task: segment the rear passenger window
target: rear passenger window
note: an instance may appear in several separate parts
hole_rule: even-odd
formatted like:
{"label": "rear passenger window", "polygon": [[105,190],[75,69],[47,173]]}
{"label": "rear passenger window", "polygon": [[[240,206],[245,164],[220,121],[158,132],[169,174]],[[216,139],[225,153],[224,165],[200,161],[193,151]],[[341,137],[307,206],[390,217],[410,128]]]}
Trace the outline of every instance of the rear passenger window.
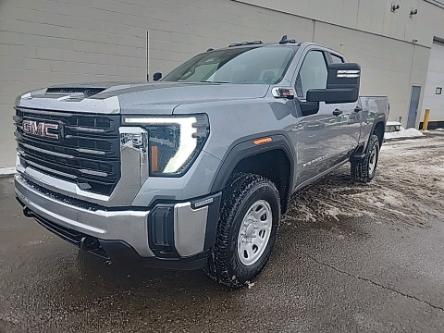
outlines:
{"label": "rear passenger window", "polygon": [[306,56],[296,80],[296,92],[298,97],[305,98],[308,90],[313,89],[325,89],[327,84],[327,78],[328,74],[327,67],[325,59],[323,52],[319,51],[310,51]]}
{"label": "rear passenger window", "polygon": [[330,54],[331,56],[332,62],[333,64],[337,64],[344,63],[344,59],[343,58],[339,56],[334,54]]}

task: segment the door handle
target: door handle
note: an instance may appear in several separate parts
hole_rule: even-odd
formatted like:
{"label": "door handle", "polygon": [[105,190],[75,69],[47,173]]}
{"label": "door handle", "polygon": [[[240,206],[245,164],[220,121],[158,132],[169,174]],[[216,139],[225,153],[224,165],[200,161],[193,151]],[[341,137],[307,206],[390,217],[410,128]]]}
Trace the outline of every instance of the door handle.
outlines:
{"label": "door handle", "polygon": [[358,113],[358,112],[362,111],[362,108],[358,106],[356,106],[354,110],[354,112]]}
{"label": "door handle", "polygon": [[339,109],[335,109],[333,112],[334,117],[335,116],[338,116],[342,114],[343,112],[343,111]]}

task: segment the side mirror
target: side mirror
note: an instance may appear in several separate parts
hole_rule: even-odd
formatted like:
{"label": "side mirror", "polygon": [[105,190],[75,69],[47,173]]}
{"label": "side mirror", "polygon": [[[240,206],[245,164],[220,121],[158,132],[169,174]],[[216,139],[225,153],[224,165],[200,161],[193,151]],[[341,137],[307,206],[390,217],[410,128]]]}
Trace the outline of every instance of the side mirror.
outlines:
{"label": "side mirror", "polygon": [[311,89],[307,91],[306,101],[310,102],[341,103],[350,103],[355,102],[359,99],[360,79],[361,70],[359,65],[354,63],[343,63],[339,64],[332,64],[328,66],[327,89]]}
{"label": "side mirror", "polygon": [[158,80],[162,79],[162,74],[161,72],[157,72],[153,74],[153,81],[160,81]]}
{"label": "side mirror", "polygon": [[299,102],[301,112],[303,116],[313,115],[319,112],[319,102]]}

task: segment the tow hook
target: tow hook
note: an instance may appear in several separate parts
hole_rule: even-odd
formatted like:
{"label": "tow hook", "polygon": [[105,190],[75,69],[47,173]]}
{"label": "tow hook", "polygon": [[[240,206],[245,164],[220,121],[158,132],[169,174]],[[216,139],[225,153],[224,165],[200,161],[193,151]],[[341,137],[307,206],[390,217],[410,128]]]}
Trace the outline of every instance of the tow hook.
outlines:
{"label": "tow hook", "polygon": [[25,217],[34,217],[34,215],[32,211],[27,207],[25,206],[23,209],[23,213]]}
{"label": "tow hook", "polygon": [[80,244],[79,244],[81,249],[86,251],[98,249],[100,246],[100,244],[96,238],[92,237],[85,236],[80,239]]}

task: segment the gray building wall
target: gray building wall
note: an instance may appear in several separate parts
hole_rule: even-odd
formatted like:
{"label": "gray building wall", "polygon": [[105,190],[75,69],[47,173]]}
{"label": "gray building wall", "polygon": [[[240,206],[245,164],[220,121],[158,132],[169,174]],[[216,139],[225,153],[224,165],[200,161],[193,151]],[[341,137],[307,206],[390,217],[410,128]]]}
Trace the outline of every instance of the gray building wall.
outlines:
{"label": "gray building wall", "polygon": [[[424,92],[423,109],[428,108],[431,110],[430,121],[435,122],[444,122],[444,41],[440,41],[436,40],[433,44],[430,57],[427,76],[427,79]],[[438,87],[442,90],[437,91]]]}
{"label": "gray building wall", "polygon": [[[59,83],[94,81],[144,81],[147,73],[147,30],[150,31],[149,63],[151,74],[156,71],[166,72],[193,55],[210,47],[222,47],[234,41],[251,40],[277,41],[284,33],[301,40],[320,42],[343,52],[349,60],[361,63],[363,69],[362,94],[389,95],[392,107],[392,119],[406,119],[411,85],[420,85],[424,87],[433,36],[444,37],[444,10],[430,1],[416,0],[400,0],[400,9],[393,14],[390,10],[391,0],[364,1],[356,0],[283,0],[274,2],[263,0],[234,1],[230,0],[75,0],[0,0],[0,152],[0,168],[13,166],[15,159],[15,143],[13,137],[12,119],[14,99],[21,92]],[[418,7],[418,14],[410,17],[409,10]]]}

